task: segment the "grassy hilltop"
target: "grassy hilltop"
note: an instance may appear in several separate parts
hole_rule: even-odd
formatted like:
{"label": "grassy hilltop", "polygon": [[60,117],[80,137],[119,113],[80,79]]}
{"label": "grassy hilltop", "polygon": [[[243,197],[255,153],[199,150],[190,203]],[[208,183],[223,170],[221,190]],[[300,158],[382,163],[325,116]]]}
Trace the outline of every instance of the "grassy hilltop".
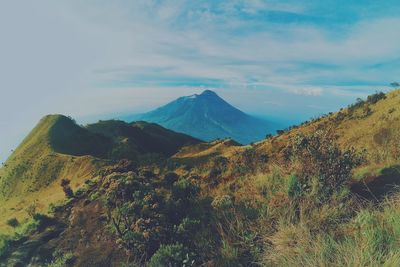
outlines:
{"label": "grassy hilltop", "polygon": [[[60,180],[64,178],[71,180],[71,185],[74,190],[83,185],[85,180],[95,177],[101,167],[106,166],[117,160],[125,158],[132,160],[138,163],[154,158],[161,158],[169,156],[177,152],[179,148],[185,145],[198,143],[198,140],[183,134],[174,133],[157,125],[144,122],[137,122],[130,124],[119,121],[103,121],[83,127],[78,125],[70,118],[60,115],[49,115],[43,118],[12,154],[0,171],[0,196],[1,210],[5,220],[12,215],[24,220],[27,216],[24,210],[29,203],[35,202],[41,211],[47,210],[48,204],[63,199],[64,195],[60,186]],[[0,229],[5,227],[3,220],[0,224]]]}
{"label": "grassy hilltop", "polygon": [[[154,266],[297,266],[400,266],[400,196],[396,186],[400,184],[400,90],[385,94],[377,93],[344,109],[284,130],[255,144],[243,146],[232,140],[220,140],[204,143],[190,137],[169,131],[157,125],[141,122],[129,124],[118,121],[105,121],[82,128],[63,116],[51,116],[44,118],[8,160],[2,171],[0,186],[4,213],[20,221],[30,200],[58,200],[57,205],[52,205],[49,214],[43,215],[45,208],[37,210],[25,224],[11,226],[11,221],[3,225],[4,232],[15,230],[16,234],[3,237],[0,243],[0,262],[38,265],[53,263],[49,266],[120,266],[124,264]],[[69,178],[72,183],[60,186],[61,178]],[[75,186],[81,182],[80,190]]]}

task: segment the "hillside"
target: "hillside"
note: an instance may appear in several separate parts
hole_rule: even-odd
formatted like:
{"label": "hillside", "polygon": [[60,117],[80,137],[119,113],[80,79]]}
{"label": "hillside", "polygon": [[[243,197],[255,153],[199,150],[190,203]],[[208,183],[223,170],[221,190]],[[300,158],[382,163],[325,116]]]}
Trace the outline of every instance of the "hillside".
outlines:
{"label": "hillside", "polygon": [[[102,137],[86,131],[77,125],[69,118],[59,115],[51,115],[43,118],[11,155],[1,170],[0,189],[1,187],[0,199],[12,195],[18,195],[39,190],[47,186],[62,175],[71,175],[73,171],[80,176],[87,176],[87,170],[94,168],[95,159],[87,157],[79,158],[79,156],[88,155],[98,156],[108,149],[106,140]],[[86,170],[84,174],[76,171],[78,170]],[[94,148],[91,152],[90,148]]]}
{"label": "hillside", "polygon": [[[73,266],[119,266],[122,262],[145,266],[181,266],[188,263],[196,266],[400,266],[399,228],[400,214],[400,194],[396,185],[400,184],[400,90],[385,94],[377,93],[338,112],[329,114],[283,131],[278,135],[244,147],[230,139],[182,146],[166,159],[166,164],[158,164],[155,158],[149,159],[148,165],[138,166],[127,161],[113,163],[99,169],[98,176],[86,182],[84,187],[68,196],[66,201],[57,205],[49,217],[40,214],[32,217],[30,224],[16,227],[20,234],[3,238],[4,247],[0,251],[0,259],[7,264],[18,262],[38,266],[52,262],[61,265],[69,263]],[[126,123],[112,121],[113,127],[107,122],[88,126],[88,132],[112,139],[134,135],[125,131]],[[161,132],[166,130],[154,125],[138,122],[135,127],[152,130],[144,135],[157,135],[154,126]]]}
{"label": "hillside", "polygon": [[127,159],[138,160],[142,157],[149,154],[155,154],[167,157],[173,155],[183,146],[201,142],[186,135],[172,132],[157,125],[144,122],[137,122],[130,124],[119,121],[103,121],[83,127],[79,126],[70,118],[60,115],[51,115],[43,118],[10,157],[2,170],[1,187],[3,197],[12,192],[16,194],[37,190],[48,185],[59,177],[61,173],[68,174],[68,166],[75,170],[82,168],[70,163],[83,156],[89,156],[90,161]]}
{"label": "hillside", "polygon": [[200,143],[200,140],[191,137],[187,135],[174,132],[166,129],[156,124],[144,122],[143,121],[135,122],[129,124],[121,121],[101,121],[97,123],[88,125],[85,127],[89,132],[107,137],[111,141],[112,145],[105,157],[113,159],[135,159],[145,154],[159,154],[166,157],[174,155],[182,146]]}
{"label": "hillside", "polygon": [[241,143],[246,144],[263,139],[267,133],[273,133],[276,129],[276,125],[271,122],[256,118],[242,112],[225,101],[212,91],[208,90],[197,96],[197,94],[180,98],[150,112],[137,116],[128,117],[124,120],[132,120],[133,118],[156,123],[166,128],[179,132],[185,133],[203,140],[210,141],[220,138],[231,138]]}
{"label": "hillside", "polygon": [[[256,143],[250,147],[255,154],[260,157],[267,155],[270,161],[278,163],[282,158],[282,153],[289,143],[294,140],[297,136],[309,134],[319,131],[323,131],[332,136],[342,149],[355,148],[358,152],[366,151],[366,161],[364,165],[357,168],[356,173],[357,176],[359,171],[361,176],[365,175],[370,169],[371,172],[384,166],[396,164],[399,160],[400,150],[399,139],[400,141],[400,91],[396,90],[383,95],[378,94],[370,96],[367,100],[360,100],[346,108],[341,109],[340,111],[324,115],[311,121],[307,121],[299,125],[292,126],[276,135]],[[234,158],[239,156],[249,150],[249,146],[227,147],[216,154],[215,152],[222,143],[217,142],[206,145],[194,146],[192,150],[187,148],[174,155],[175,158],[187,159],[192,158],[216,155],[219,157]]]}
{"label": "hillside", "polygon": [[[0,195],[1,211],[5,219],[10,214],[17,213],[20,218],[26,218],[26,203],[35,202],[40,210],[46,210],[48,204],[63,199],[63,193],[59,184],[61,179],[68,178],[73,189],[81,187],[87,179],[95,177],[102,166],[110,165],[114,161],[122,159],[131,159],[137,164],[142,164],[146,161],[164,158],[172,155],[185,145],[196,144],[200,141],[186,135],[172,132],[157,125],[144,122],[138,122],[130,124],[119,121],[103,121],[83,127],[79,126],[70,118],[60,115],[50,115],[43,118],[12,154],[0,170]],[[0,229],[2,225],[5,221],[1,221]]]}

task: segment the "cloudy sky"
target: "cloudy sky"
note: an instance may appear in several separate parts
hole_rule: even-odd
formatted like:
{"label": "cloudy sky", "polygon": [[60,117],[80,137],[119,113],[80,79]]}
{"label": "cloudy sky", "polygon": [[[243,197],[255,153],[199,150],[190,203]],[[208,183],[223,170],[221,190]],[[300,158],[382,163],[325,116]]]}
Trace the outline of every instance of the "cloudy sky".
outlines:
{"label": "cloudy sky", "polygon": [[221,1],[91,0],[83,1],[79,0],[0,0],[0,160],[4,160],[42,116],[49,113],[61,113],[75,117],[81,123],[122,114],[146,111],[182,95],[189,95],[211,88],[234,105],[249,113],[295,121],[301,120],[337,109],[376,90],[385,89],[388,83],[400,80],[400,6],[397,1],[353,0],[317,1],[311,0],[281,1],[243,0]]}

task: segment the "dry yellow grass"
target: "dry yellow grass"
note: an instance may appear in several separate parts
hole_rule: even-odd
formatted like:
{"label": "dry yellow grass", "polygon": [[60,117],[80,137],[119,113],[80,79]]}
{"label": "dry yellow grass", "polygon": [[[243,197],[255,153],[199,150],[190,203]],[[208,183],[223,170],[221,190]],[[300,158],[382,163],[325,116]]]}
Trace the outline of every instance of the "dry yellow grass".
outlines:
{"label": "dry yellow grass", "polygon": [[191,146],[187,146],[183,148],[177,153],[172,158],[194,158],[212,156],[218,155],[219,156],[229,157],[244,150],[246,148],[232,140],[228,139],[226,140],[219,140],[208,143],[202,143],[197,145]]}
{"label": "dry yellow grass", "polygon": [[0,233],[6,233],[14,230],[6,224],[7,220],[14,217],[18,219],[18,221],[22,222],[28,219],[29,215],[25,209],[34,202],[37,206],[37,212],[43,213],[47,213],[49,204],[59,202],[65,200],[65,195],[60,184],[61,179],[66,178],[71,179],[71,188],[75,191],[85,184],[85,180],[93,178],[97,175],[95,171],[100,165],[91,163],[94,159],[89,156],[75,157],[64,155],[56,155],[60,161],[65,163],[53,179],[53,181],[48,185],[36,191],[26,193],[16,194],[7,198],[0,200],[1,205],[0,210],[1,217],[0,224]]}
{"label": "dry yellow grass", "polygon": [[86,179],[89,179],[96,175],[96,170],[105,164],[105,162],[90,156],[76,156],[66,155],[54,152],[50,144],[50,138],[49,133],[52,126],[62,117],[58,115],[51,115],[43,118],[15,151],[0,170],[0,212],[1,216],[0,223],[0,232],[9,232],[13,229],[6,225],[6,221],[11,218],[16,217],[21,223],[29,217],[25,209],[34,202],[37,206],[37,212],[46,212],[50,203],[53,203],[64,199],[64,194],[60,185],[60,180],[64,178],[70,179],[72,188],[76,190],[83,184]]}

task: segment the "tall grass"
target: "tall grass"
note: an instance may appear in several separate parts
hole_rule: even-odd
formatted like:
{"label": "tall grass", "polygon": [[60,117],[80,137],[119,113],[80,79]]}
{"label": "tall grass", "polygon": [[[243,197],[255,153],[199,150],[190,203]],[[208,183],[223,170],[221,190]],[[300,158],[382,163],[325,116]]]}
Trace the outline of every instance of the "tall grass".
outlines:
{"label": "tall grass", "polygon": [[264,264],[275,266],[393,266],[400,266],[400,194],[378,207],[361,209],[351,221],[340,224],[340,222],[333,228],[328,229],[326,232],[313,230],[309,224],[302,223],[296,224],[288,223],[290,224],[281,223],[276,233],[267,239],[269,248],[264,255]]}

